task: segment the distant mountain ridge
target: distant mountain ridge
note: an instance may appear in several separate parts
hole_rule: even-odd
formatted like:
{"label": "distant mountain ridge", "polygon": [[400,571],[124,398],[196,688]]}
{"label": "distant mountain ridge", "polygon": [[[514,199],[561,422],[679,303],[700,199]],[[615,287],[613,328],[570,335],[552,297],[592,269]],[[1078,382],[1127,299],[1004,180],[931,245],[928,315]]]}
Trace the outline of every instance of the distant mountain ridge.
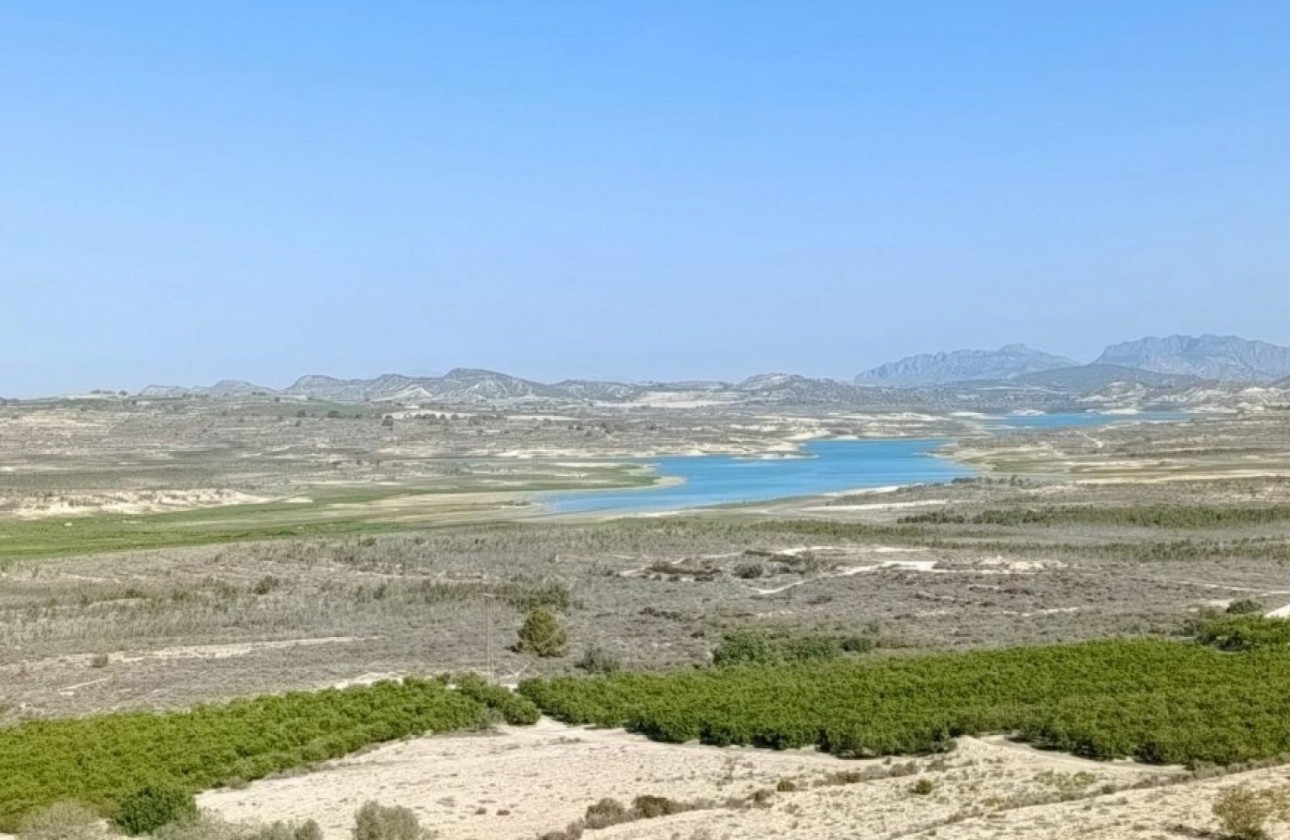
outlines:
{"label": "distant mountain ridge", "polygon": [[1035,349],[1023,344],[1008,344],[996,350],[962,350],[914,355],[862,372],[855,380],[857,384],[883,384],[901,387],[931,386],[979,380],[1010,380],[1018,376],[1077,365],[1074,360]]}
{"label": "distant mountain ridge", "polygon": [[1109,346],[1096,361],[1102,364],[1111,364],[1163,373],[1190,375],[1217,381],[1242,381],[1268,383],[1290,376],[1290,348],[1261,341],[1207,334],[1198,337],[1179,335],[1164,337],[1150,337]]}
{"label": "distant mountain ridge", "polygon": [[1010,344],[993,351],[971,350],[914,355],[864,372],[852,383],[787,373],[765,373],[734,383],[715,381],[648,382],[569,380],[548,384],[485,369],[456,368],[441,376],[382,375],[369,379],[343,379],[322,375],[306,375],[281,391],[240,380],[224,380],[208,387],[150,386],[137,396],[153,399],[192,397],[229,398],[268,396],[284,399],[419,404],[629,403],[679,405],[718,403],[772,404],[899,405],[912,398],[963,408],[986,400],[1035,401],[1064,395],[1071,400],[1102,392],[1123,393],[1128,388],[1164,396],[1186,389],[1206,390],[1210,385],[1252,383],[1290,389],[1290,348],[1232,337],[1176,336],[1164,339],[1151,338],[1109,346],[1095,363],[1083,364],[1021,344]]}
{"label": "distant mountain ridge", "polygon": [[881,384],[905,388],[951,385],[976,382],[1051,383],[1054,377],[1044,378],[1044,373],[1061,371],[1063,380],[1107,383],[1119,374],[1124,380],[1155,387],[1171,387],[1170,380],[1159,377],[1180,377],[1172,386],[1183,386],[1188,376],[1198,381],[1270,383],[1290,376],[1290,348],[1237,337],[1208,335],[1197,336],[1176,335],[1162,338],[1152,337],[1110,345],[1089,366],[1019,344],[1007,345],[995,351],[963,350],[910,356],[861,373],[855,380],[857,384]]}

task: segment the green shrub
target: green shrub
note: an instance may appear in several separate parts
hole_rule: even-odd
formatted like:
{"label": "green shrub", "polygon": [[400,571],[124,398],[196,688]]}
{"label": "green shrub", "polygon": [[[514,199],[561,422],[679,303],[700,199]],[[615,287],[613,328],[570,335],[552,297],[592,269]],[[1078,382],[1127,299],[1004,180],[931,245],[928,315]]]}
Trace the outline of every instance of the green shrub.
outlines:
{"label": "green shrub", "polygon": [[521,652],[529,653],[539,657],[550,658],[563,656],[567,653],[568,639],[567,633],[558,617],[546,608],[540,607],[529,612],[520,630],[516,648]]}
{"label": "green shrub", "polygon": [[154,784],[139,789],[121,799],[113,821],[126,834],[133,835],[148,834],[166,825],[192,819],[197,816],[197,807],[193,791],[174,784]]}
{"label": "green shrub", "polygon": [[925,778],[921,778],[910,787],[910,792],[916,795],[924,796],[929,795],[935,790],[935,784],[931,779]]}
{"label": "green shrub", "polygon": [[753,631],[739,631],[725,634],[713,652],[713,664],[719,667],[743,665],[764,665],[782,660],[782,654],[775,642],[765,633]]}
{"label": "green shrub", "polygon": [[799,636],[779,635],[757,630],[742,630],[725,634],[713,651],[713,664],[720,667],[744,665],[762,665],[835,659],[846,653],[865,653],[875,646],[872,638],[864,636],[803,635]]}
{"label": "green shrub", "polygon": [[535,704],[527,698],[517,694],[504,687],[491,684],[477,675],[466,673],[453,678],[458,692],[496,711],[508,725],[531,725],[537,722],[541,715]]}
{"label": "green shrub", "polygon": [[422,840],[425,835],[414,812],[407,808],[395,806],[385,806],[370,800],[357,811],[353,836],[354,840]]}
{"label": "green shrub", "polygon": [[1266,608],[1264,604],[1254,599],[1246,598],[1235,600],[1228,605],[1225,611],[1228,615],[1243,615],[1260,614],[1264,612]]}
{"label": "green shrub", "polygon": [[1219,617],[1199,623],[1196,629],[1197,641],[1227,651],[1243,651],[1268,647],[1283,647],[1290,643],[1290,620],[1279,618],[1269,618],[1259,615],[1238,615]]}

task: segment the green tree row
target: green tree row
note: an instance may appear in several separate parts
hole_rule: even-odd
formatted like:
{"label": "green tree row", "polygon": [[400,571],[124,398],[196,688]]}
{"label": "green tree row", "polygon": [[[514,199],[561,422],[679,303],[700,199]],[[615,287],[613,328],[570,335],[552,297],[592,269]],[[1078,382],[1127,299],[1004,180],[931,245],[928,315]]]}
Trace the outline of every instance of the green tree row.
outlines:
{"label": "green tree row", "polygon": [[623,673],[604,677],[536,679],[524,682],[519,689],[547,714],[570,723],[629,728],[660,741],[793,748],[813,745],[844,758],[939,751],[960,735],[1006,732],[1041,746],[1095,758],[1135,757],[1148,762],[1231,764],[1290,752],[1290,651],[1283,644],[1230,653],[1192,642],[1160,640],[1112,640],[1086,643],[919,656],[873,661],[850,659],[723,668],[664,674]]}
{"label": "green tree row", "polygon": [[[236,780],[252,780],[280,770],[338,757],[368,745],[422,733],[475,729],[487,726],[492,716],[484,689],[472,684],[471,694],[450,690],[443,681],[411,679],[362,687],[284,694],[166,713],[118,713],[87,718],[29,722],[0,730],[0,830],[15,827],[19,815],[64,799],[82,802],[110,817],[116,816],[121,803],[141,790],[153,788],[198,791]],[[517,705],[492,698],[506,719],[522,715],[523,700]]]}

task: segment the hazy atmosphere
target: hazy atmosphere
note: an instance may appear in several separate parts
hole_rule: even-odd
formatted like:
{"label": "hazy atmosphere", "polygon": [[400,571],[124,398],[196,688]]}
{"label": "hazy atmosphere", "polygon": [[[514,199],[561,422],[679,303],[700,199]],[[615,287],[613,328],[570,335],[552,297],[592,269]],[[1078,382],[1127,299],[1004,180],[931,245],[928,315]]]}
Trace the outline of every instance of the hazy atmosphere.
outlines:
{"label": "hazy atmosphere", "polygon": [[1284,231],[1290,219],[1290,66],[1284,58],[1290,6],[1282,2],[886,3],[548,3],[218,4],[49,2],[10,4],[0,14],[0,276],[6,299],[0,311],[0,396],[20,396],[242,378],[281,388],[302,374],[440,373],[454,366],[489,367],[532,378],[734,379],[774,369],[841,378],[911,352],[1023,342],[1086,362],[1108,343],[1153,334],[1216,332],[1285,343],[1290,294]]}

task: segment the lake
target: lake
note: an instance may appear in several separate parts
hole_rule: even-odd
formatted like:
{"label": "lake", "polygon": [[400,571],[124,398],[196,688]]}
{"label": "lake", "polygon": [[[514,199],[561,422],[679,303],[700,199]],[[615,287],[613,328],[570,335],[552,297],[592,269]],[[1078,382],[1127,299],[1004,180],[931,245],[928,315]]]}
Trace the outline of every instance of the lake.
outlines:
{"label": "lake", "polygon": [[[769,458],[722,455],[663,457],[644,460],[660,476],[681,480],[677,483],[642,489],[571,491],[543,494],[538,500],[554,513],[645,512],[777,499],[897,485],[940,483],[975,474],[973,469],[933,455],[947,439],[911,439],[825,440],[806,443],[799,455]],[[1182,412],[1125,415],[1073,414],[1017,415],[981,420],[999,433],[1078,427],[1093,427],[1128,421],[1186,419]]]}

